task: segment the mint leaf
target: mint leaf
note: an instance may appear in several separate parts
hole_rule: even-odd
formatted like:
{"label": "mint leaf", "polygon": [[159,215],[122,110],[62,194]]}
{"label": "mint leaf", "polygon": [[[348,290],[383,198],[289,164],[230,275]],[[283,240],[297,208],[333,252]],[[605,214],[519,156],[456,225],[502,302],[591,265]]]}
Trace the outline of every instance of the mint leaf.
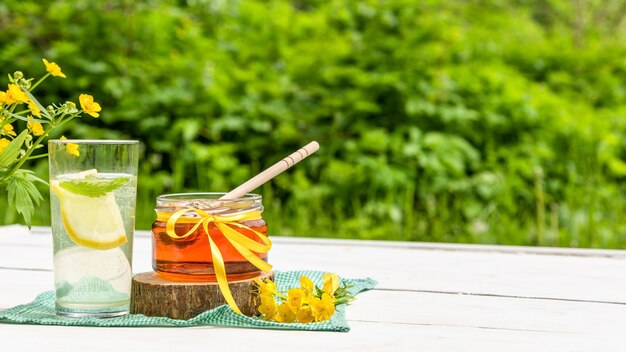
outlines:
{"label": "mint leaf", "polygon": [[127,183],[131,179],[127,177],[119,177],[114,179],[91,179],[81,180],[61,181],[59,185],[62,188],[72,193],[90,197],[100,197],[105,195],[110,192],[111,192]]}
{"label": "mint leaf", "polygon": [[39,205],[43,198],[35,186],[35,182],[46,183],[34,174],[36,173],[29,170],[24,170],[18,169],[15,173],[9,180],[6,186],[6,189],[8,196],[9,205],[14,207],[20,215],[22,215],[26,224],[30,228],[31,226],[31,219],[35,209]]}

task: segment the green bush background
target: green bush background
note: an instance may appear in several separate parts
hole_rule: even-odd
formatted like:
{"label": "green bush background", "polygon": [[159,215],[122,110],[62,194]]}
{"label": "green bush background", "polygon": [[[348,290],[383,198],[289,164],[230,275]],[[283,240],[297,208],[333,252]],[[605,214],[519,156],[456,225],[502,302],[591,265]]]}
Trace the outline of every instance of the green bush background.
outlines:
{"label": "green bush background", "polygon": [[[186,191],[227,191],[310,140],[319,140],[321,152],[258,190],[263,196],[271,234],[282,235],[375,239],[621,248],[626,246],[625,144],[626,124],[626,49],[623,1],[518,0],[514,1],[338,1],[220,1],[196,0],[40,1],[6,0],[0,3],[0,72],[23,71],[28,77],[43,75],[42,56],[58,63],[69,78],[49,80],[36,93],[44,103],[77,99],[78,93],[89,92],[104,107],[100,120],[85,117],[60,132],[71,138],[134,138],[143,141],[146,151],[141,161],[138,200],[138,228],[148,229],[154,217],[154,199],[159,194]],[[0,195],[0,224],[19,221]],[[44,204],[35,222],[46,225],[50,219]],[[31,165],[45,178],[46,162]]]}

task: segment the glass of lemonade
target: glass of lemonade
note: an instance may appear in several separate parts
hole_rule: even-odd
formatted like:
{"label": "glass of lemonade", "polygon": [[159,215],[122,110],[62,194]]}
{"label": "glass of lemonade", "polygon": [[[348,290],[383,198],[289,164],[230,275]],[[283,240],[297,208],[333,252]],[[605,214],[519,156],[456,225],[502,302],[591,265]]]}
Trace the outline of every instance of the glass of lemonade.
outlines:
{"label": "glass of lemonade", "polygon": [[131,282],[132,244],[135,221],[136,187],[139,141],[130,140],[49,140],[50,185],[51,193],[51,222],[53,238],[54,258],[55,301],[57,314],[62,316],[77,317],[91,316],[102,317],[112,317],[127,314],[129,310]]}

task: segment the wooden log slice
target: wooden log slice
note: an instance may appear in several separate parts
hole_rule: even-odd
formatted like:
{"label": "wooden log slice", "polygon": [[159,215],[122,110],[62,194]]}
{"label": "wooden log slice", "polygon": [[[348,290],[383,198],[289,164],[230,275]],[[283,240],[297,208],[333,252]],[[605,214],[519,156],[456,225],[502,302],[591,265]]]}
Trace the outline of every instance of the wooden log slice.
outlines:
{"label": "wooden log slice", "polygon": [[[189,319],[207,310],[217,307],[226,303],[216,282],[186,282],[168,281],[161,278],[154,272],[147,272],[135,275],[132,280],[130,313],[135,314],[143,314],[147,316],[161,316],[176,319]],[[250,316],[258,314],[257,308],[258,302],[258,290],[253,280],[257,278],[263,280],[267,278],[274,279],[274,273],[263,273],[255,278],[229,282],[229,286],[236,303],[243,314]]]}

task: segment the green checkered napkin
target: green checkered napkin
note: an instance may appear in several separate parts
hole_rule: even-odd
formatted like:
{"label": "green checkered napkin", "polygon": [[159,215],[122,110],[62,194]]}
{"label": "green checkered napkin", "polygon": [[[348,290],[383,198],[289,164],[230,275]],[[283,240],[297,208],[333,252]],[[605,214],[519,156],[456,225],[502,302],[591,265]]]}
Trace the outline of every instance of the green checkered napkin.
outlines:
{"label": "green checkered napkin", "polygon": [[[48,291],[37,296],[35,300],[27,304],[0,311],[0,323],[19,324],[29,324],[81,326],[116,327],[131,327],[178,326],[183,327],[188,326],[211,325],[275,329],[308,330],[337,331],[346,332],[350,330],[345,317],[346,304],[336,306],[336,312],[329,321],[306,324],[293,323],[287,324],[266,321],[234,313],[227,304],[205,312],[188,320],[178,320],[162,317],[149,317],[139,314],[131,314],[120,317],[103,319],[87,317],[83,318],[69,318],[56,316],[54,301],[55,297],[53,291]],[[321,286],[323,272],[313,271],[290,271],[286,272],[275,272],[275,281],[279,290],[286,290],[290,288],[300,286],[299,280],[300,276],[308,276],[316,285]],[[349,289],[351,294],[355,295],[360,292],[373,288],[376,284],[376,280],[368,279],[341,279],[341,282],[354,286]]]}

